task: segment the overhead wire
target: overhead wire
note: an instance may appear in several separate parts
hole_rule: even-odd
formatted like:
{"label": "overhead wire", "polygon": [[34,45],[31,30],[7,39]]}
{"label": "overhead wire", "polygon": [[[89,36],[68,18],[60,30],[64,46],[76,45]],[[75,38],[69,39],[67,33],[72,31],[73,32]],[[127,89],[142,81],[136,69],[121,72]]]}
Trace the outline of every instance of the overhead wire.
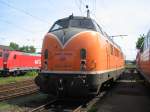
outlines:
{"label": "overhead wire", "polygon": [[[32,17],[32,18],[37,20],[45,24],[48,24],[49,22],[40,18],[40,17],[34,15],[30,13],[23,9],[18,8],[10,4],[5,1],[5,2],[1,0],[0,1],[0,3],[8,7],[16,10],[28,16]],[[0,19],[0,22],[6,23],[7,24],[12,25],[16,28],[23,31],[31,34],[35,34],[36,33],[23,27],[19,25],[17,25],[11,22],[6,20]]]}
{"label": "overhead wire", "polygon": [[40,18],[40,17],[34,15],[30,13],[23,9],[21,9],[9,4],[10,3],[3,2],[5,1],[0,0],[0,3],[8,7],[16,10],[22,13],[24,13],[24,14],[29,16],[37,20],[42,22],[43,23],[48,24],[49,22]]}
{"label": "overhead wire", "polygon": [[83,16],[83,13],[81,7],[81,2],[83,1],[75,0],[75,3],[79,10],[82,16]]}
{"label": "overhead wire", "polygon": [[[20,11],[20,12],[32,17],[33,18],[43,23],[47,24],[47,22],[46,21],[41,19],[42,18],[38,18],[38,17],[33,15],[22,9],[17,8],[12,5],[11,5],[5,1],[5,2],[0,0],[0,3],[10,8],[14,9],[18,11]],[[32,31],[25,28],[19,25],[15,25],[17,24],[11,22],[7,20],[4,20],[0,18],[0,22],[2,22],[7,24],[12,25],[16,28],[23,31],[28,33],[35,34],[36,32],[37,31]],[[43,31],[45,30],[40,30]],[[39,31],[38,30],[38,32],[39,32]]]}
{"label": "overhead wire", "polygon": [[[12,22],[5,20],[0,19],[0,22],[6,23],[7,24],[12,25],[16,28],[25,32],[29,33],[33,35],[37,34],[36,33],[27,29],[25,29],[25,28],[18,25],[12,23]],[[29,38],[28,37],[30,36],[22,36],[28,40]],[[1,38],[0,38],[1,41],[3,39]],[[31,41],[31,36],[30,39]],[[33,37],[32,40],[34,39]],[[35,36],[34,35],[34,37],[35,37]],[[5,36],[5,38],[6,38],[6,37]]]}
{"label": "overhead wire", "polygon": [[7,24],[12,25],[18,29],[25,31],[25,32],[32,33],[32,34],[36,32],[33,32],[20,26],[13,23],[9,21],[5,20],[2,20],[0,17],[0,22],[6,23]]}

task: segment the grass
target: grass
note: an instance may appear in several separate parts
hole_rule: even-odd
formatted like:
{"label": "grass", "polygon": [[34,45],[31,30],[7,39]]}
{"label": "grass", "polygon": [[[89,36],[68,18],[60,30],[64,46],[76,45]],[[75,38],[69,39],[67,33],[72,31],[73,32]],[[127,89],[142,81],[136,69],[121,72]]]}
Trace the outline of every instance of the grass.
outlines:
{"label": "grass", "polygon": [[136,68],[136,65],[134,64],[126,64],[125,68]]}
{"label": "grass", "polygon": [[97,112],[97,110],[96,106],[92,106],[90,110],[87,111],[89,112]]}
{"label": "grass", "polygon": [[5,112],[21,112],[21,108],[20,107],[16,105],[12,105],[5,102],[0,102],[0,112],[4,111]]}
{"label": "grass", "polygon": [[37,72],[33,71],[31,72],[27,72],[25,75],[15,76],[4,77],[0,77],[0,85],[3,84],[13,83],[16,82],[28,79],[32,79],[36,77],[37,76]]}
{"label": "grass", "polygon": [[[9,104],[5,102],[0,102],[0,110],[5,110],[9,108],[12,108],[13,106]],[[18,106],[14,106],[16,108]]]}

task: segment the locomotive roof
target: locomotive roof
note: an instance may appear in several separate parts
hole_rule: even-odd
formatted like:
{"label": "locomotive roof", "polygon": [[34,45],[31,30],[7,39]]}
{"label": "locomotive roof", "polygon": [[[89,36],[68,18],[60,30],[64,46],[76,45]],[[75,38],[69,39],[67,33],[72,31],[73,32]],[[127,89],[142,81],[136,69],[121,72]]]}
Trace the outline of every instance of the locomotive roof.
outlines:
{"label": "locomotive roof", "polygon": [[36,53],[28,53],[20,51],[18,51],[10,50],[9,53],[13,53],[19,55],[27,55],[36,56],[40,56],[42,54]]}
{"label": "locomotive roof", "polygon": [[[101,27],[101,25],[100,27],[98,23],[97,25],[97,22],[93,19],[88,17],[80,16],[76,16],[70,15],[69,17],[61,18],[63,19],[58,19],[54,24],[58,22],[64,21],[75,20],[79,20],[77,19],[82,20],[89,20],[89,22],[92,22],[94,26],[94,28],[92,30],[100,32],[103,36],[104,34],[104,38],[105,36],[109,41],[113,42],[111,43],[113,44],[121,50],[120,46],[113,41],[105,31],[104,32],[102,28]],[[52,27],[50,30],[50,33],[52,31]],[[98,25],[98,30],[97,31],[97,27]],[[51,26],[53,27],[55,25]],[[91,29],[91,28],[90,27],[90,29]]]}
{"label": "locomotive roof", "polygon": [[91,18],[90,18],[82,16],[75,16],[71,15],[71,16],[60,19],[58,21],[66,19],[93,19]]}

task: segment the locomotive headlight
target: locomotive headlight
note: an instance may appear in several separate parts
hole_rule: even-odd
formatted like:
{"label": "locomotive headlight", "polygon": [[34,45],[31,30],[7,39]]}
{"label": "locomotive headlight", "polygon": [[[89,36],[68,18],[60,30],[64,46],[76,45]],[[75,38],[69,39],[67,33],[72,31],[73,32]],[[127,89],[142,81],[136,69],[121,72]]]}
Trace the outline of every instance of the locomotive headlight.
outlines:
{"label": "locomotive headlight", "polygon": [[7,64],[7,62],[4,62],[4,64]]}
{"label": "locomotive headlight", "polygon": [[86,83],[85,79],[82,80],[83,84],[85,84]]}

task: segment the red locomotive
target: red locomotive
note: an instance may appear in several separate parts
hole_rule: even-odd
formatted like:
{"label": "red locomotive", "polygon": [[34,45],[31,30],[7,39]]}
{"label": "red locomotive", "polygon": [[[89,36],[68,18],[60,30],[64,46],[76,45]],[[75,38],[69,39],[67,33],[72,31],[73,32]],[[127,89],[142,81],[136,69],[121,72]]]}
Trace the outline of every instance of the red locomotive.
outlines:
{"label": "red locomotive", "polygon": [[103,86],[116,80],[123,71],[124,69],[124,56],[122,52],[120,47],[111,40],[108,36],[96,22],[92,19],[88,17],[80,17],[71,15],[70,17],[64,18],[56,21],[50,30],[46,35],[43,42],[42,55],[42,64],[41,71],[35,80],[36,83],[40,88],[42,92],[54,95],[63,96],[84,96],[92,94],[98,94]]}
{"label": "red locomotive", "polygon": [[17,75],[15,74],[25,73],[26,71],[33,70],[39,70],[41,65],[41,56],[39,54],[35,54],[27,53],[16,51],[4,51],[3,54],[3,68],[2,73],[5,74],[13,74]]}
{"label": "red locomotive", "polygon": [[3,68],[4,62],[3,64],[4,60],[4,53],[9,51],[9,47],[8,46],[0,45],[0,74],[3,70]]}
{"label": "red locomotive", "polygon": [[137,55],[136,60],[137,68],[139,72],[143,75],[148,82],[150,82],[150,30],[147,35],[144,39],[144,41],[143,45]]}

